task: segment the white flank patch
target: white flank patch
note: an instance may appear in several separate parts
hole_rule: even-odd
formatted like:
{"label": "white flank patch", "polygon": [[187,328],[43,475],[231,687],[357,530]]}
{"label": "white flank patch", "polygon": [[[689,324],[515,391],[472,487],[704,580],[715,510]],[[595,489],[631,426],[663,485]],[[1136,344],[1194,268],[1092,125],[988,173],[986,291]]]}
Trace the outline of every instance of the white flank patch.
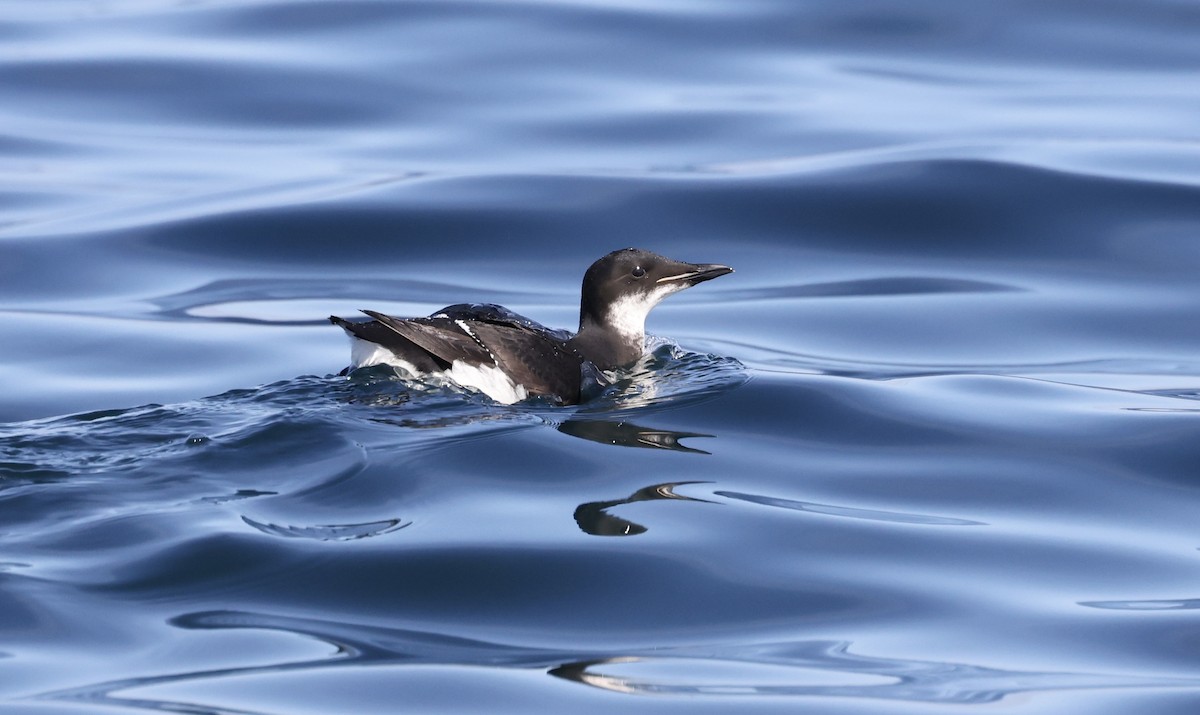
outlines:
{"label": "white flank patch", "polygon": [[529,396],[525,387],[516,383],[498,367],[487,365],[471,365],[461,361],[455,361],[444,375],[460,386],[477,390],[498,402],[504,404],[511,404],[524,400]]}
{"label": "white flank patch", "polygon": [[668,284],[659,287],[649,293],[626,296],[615,301],[609,308],[608,321],[622,336],[632,341],[643,342],[645,335],[645,321],[650,311],[667,296],[686,287],[680,284]]}
{"label": "white flank patch", "polygon": [[422,373],[413,365],[380,345],[352,337],[351,365],[354,369],[376,365],[389,365],[399,370],[406,377],[419,378],[439,384],[441,380],[447,380],[463,388],[479,391],[499,403],[510,404],[522,401],[529,396],[525,386],[517,384],[497,367],[489,365],[472,365],[456,360],[448,371],[430,374]]}
{"label": "white flank patch", "polygon": [[412,377],[417,377],[421,373],[412,364],[401,358],[391,351],[377,344],[357,338],[351,336],[351,365],[354,369],[382,364],[392,366]]}

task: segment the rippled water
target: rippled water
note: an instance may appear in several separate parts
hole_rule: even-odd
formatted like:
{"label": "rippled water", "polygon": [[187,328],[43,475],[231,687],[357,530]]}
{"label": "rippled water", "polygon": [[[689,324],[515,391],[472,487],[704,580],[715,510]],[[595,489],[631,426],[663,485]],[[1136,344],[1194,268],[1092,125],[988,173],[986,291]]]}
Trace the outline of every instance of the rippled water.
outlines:
{"label": "rippled water", "polygon": [[[818,712],[1194,713],[1200,705],[1200,482],[1200,133],[1200,6],[1184,0],[861,3],[705,0],[484,2],[63,0],[0,3],[0,643],[0,711],[5,713]],[[461,301],[498,302],[553,326],[574,327],[581,272],[602,253],[631,244],[690,261],[729,263],[738,272],[670,299],[651,315],[652,351],[609,395],[578,407],[509,405],[368,370],[340,379],[349,346],[324,316],[363,308],[418,315]]]}

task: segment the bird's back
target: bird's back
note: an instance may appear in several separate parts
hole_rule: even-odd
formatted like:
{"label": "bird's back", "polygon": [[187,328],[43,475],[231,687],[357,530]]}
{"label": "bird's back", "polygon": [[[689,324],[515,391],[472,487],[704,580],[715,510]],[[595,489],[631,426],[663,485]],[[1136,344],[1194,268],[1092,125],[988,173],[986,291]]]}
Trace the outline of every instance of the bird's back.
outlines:
{"label": "bird's back", "polygon": [[467,387],[475,387],[501,402],[514,402],[529,396],[548,396],[567,404],[579,403],[583,384],[584,360],[569,344],[570,333],[552,330],[502,307],[488,304],[455,304],[424,318],[399,318],[372,311],[364,311],[375,320],[355,323],[331,316],[331,321],[342,327],[355,338],[384,347],[423,374],[442,374]]}

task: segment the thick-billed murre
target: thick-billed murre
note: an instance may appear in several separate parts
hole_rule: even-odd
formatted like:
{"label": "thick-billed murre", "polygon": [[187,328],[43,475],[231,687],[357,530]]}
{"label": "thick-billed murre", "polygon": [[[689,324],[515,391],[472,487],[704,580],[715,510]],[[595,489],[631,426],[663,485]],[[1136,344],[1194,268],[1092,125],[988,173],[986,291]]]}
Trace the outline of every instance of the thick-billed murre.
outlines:
{"label": "thick-billed murre", "polygon": [[673,260],[645,250],[630,248],[612,252],[593,263],[583,277],[578,333],[550,329],[499,306],[487,304],[460,304],[449,306],[425,318],[399,318],[368,310],[361,311],[374,319],[355,323],[333,315],[328,320],[344,329],[352,341],[351,370],[378,364],[389,364],[416,378],[436,375],[467,388],[473,388],[502,403],[514,403],[532,396],[545,396],[564,404],[578,404],[588,375],[630,365],[644,353],[645,319],[652,308],[668,295],[733,271],[730,267],[717,264],[694,264]]}

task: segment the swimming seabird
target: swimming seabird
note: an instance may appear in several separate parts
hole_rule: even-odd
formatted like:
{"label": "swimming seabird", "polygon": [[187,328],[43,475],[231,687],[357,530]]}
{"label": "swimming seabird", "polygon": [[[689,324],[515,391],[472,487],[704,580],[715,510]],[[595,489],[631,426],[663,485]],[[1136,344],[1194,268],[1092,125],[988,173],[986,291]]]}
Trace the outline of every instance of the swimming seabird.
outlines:
{"label": "swimming seabird", "polygon": [[630,248],[612,252],[594,262],[585,273],[582,285],[578,333],[553,330],[499,306],[490,304],[455,304],[422,318],[401,318],[363,309],[372,320],[356,323],[334,315],[328,319],[345,330],[352,340],[351,370],[386,363],[415,378],[439,377],[482,392],[498,402],[509,404],[540,395],[562,404],[577,404],[589,375],[632,365],[645,351],[645,321],[650,310],[668,295],[734,271],[721,264],[693,264],[670,259],[645,250]]}

